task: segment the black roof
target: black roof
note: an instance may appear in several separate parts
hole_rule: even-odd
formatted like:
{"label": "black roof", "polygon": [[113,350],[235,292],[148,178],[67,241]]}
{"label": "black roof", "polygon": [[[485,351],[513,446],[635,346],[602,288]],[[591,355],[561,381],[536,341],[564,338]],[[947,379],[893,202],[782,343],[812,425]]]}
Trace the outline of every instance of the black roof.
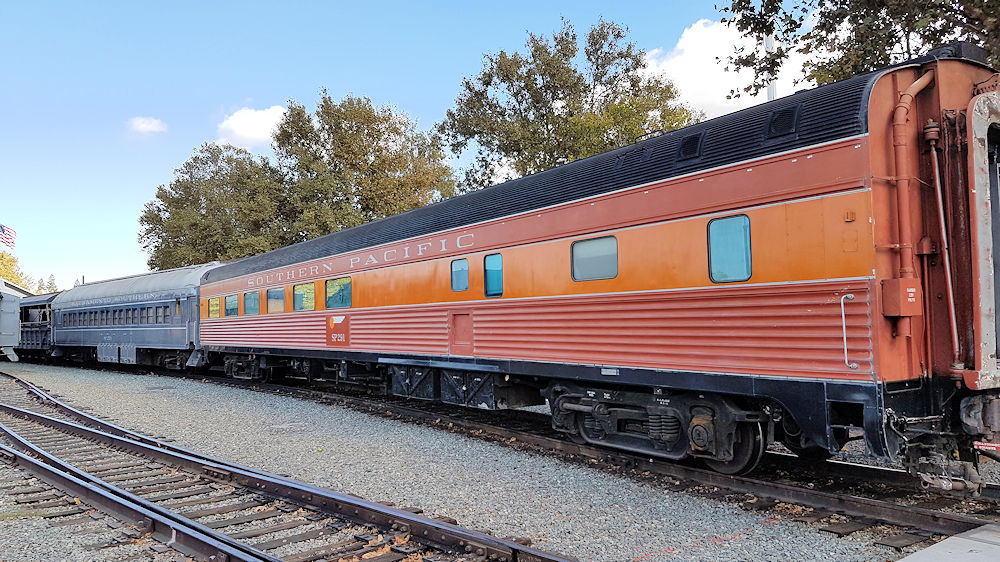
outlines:
{"label": "black roof", "polygon": [[[755,158],[866,133],[868,104],[872,85],[887,70],[879,70],[808,90],[650,138],[637,143],[406,212],[227,264],[206,272],[203,282],[213,282],[472,224]],[[918,64],[940,58],[973,58],[959,45],[933,51],[930,55],[903,64]]]}

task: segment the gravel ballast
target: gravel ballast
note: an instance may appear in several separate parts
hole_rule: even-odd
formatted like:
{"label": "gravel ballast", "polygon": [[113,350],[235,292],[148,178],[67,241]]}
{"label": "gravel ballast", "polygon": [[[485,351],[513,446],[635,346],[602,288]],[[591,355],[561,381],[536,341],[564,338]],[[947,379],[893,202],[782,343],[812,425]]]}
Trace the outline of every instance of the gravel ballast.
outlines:
{"label": "gravel ballast", "polygon": [[[506,537],[530,537],[537,547],[588,560],[895,560],[906,554],[870,544],[874,537],[864,532],[841,538],[817,531],[816,527],[791,522],[775,511],[744,511],[734,504],[669,490],[659,485],[448,432],[292,398],[174,378],[39,365],[3,363],[0,368],[60,395],[62,400],[149,435],[168,436],[182,446],[259,469],[280,473],[317,485],[375,500],[422,508],[431,515],[455,517],[461,525]],[[0,559],[21,560],[8,540],[2,540]],[[0,520],[0,535],[7,537],[11,522]]]}

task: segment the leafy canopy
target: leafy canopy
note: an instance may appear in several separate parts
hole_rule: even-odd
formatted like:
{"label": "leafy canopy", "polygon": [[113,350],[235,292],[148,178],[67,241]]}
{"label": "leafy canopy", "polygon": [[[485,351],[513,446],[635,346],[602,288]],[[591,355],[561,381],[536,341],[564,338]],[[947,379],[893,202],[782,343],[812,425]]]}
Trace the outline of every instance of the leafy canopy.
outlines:
{"label": "leafy canopy", "polygon": [[273,146],[281,169],[288,176],[286,206],[281,209],[287,219],[286,243],[292,243],[396,214],[454,194],[454,181],[440,141],[436,136],[418,131],[415,122],[388,106],[375,107],[369,98],[348,96],[336,103],[324,89],[315,113],[311,116],[302,105],[292,102],[275,133]]}
{"label": "leafy canopy", "polygon": [[193,156],[174,172],[174,178],[169,184],[159,186],[154,200],[147,203],[140,218],[140,242],[149,255],[148,264],[153,270],[166,269],[218,260],[233,260],[273,249],[280,238],[275,220],[283,194],[281,175],[267,160],[235,146],[206,143],[199,148]]}
{"label": "leafy canopy", "polygon": [[17,258],[13,255],[5,251],[0,251],[0,277],[6,280],[14,283],[26,288],[30,287],[32,283],[32,279],[23,273],[20,268]]}
{"label": "leafy canopy", "polygon": [[[930,49],[957,40],[968,41],[986,48],[993,66],[1000,66],[1000,4],[995,0],[891,0],[878,2],[867,0],[733,0],[717,8],[724,14],[723,21],[758,42],[753,48],[739,47],[727,58],[728,68],[753,70],[753,81],[731,95],[758,93],[775,77],[783,62],[793,53],[805,54],[804,78],[825,84],[921,55]],[[770,53],[763,47],[764,39],[770,35],[776,39],[776,46]]]}
{"label": "leafy canopy", "polygon": [[407,210],[453,194],[454,183],[439,140],[434,136],[416,131],[416,126],[407,116],[388,107],[374,107],[369,99],[349,96],[337,103],[324,91],[315,114],[311,116],[302,105],[292,101],[272,140],[277,163],[230,145],[205,144],[177,170],[171,183],[158,187],[155,199],[147,203],[140,219],[139,240],[149,255],[147,264],[155,270],[208,262],[240,259]]}
{"label": "leafy canopy", "polygon": [[454,106],[437,128],[457,155],[474,147],[476,151],[475,162],[466,170],[463,187],[469,189],[540,171],[630,143],[647,132],[677,128],[693,123],[702,116],[677,101],[677,90],[670,81],[645,72],[645,52],[627,40],[627,29],[612,22],[601,21],[591,28],[581,49],[574,27],[564,19],[561,29],[550,38],[529,33],[525,52],[485,54],[483,69],[476,77],[464,79]]}

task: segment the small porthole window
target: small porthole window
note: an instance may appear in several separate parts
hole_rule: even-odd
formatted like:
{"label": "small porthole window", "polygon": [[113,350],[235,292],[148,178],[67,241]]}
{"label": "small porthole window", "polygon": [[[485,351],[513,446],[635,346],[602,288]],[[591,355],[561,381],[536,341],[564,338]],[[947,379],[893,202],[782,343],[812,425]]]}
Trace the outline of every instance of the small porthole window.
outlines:
{"label": "small porthole window", "polygon": [[749,217],[745,215],[736,215],[711,220],[708,224],[709,270],[711,282],[717,283],[740,282],[749,280],[752,274],[750,227]]}
{"label": "small porthole window", "polygon": [[583,281],[615,278],[618,274],[618,248],[616,236],[606,236],[604,237],[574,242],[571,247],[572,267],[572,277],[574,281]]}
{"label": "small porthole window", "polygon": [[469,268],[467,259],[460,259],[451,261],[451,289],[456,292],[469,290]]}

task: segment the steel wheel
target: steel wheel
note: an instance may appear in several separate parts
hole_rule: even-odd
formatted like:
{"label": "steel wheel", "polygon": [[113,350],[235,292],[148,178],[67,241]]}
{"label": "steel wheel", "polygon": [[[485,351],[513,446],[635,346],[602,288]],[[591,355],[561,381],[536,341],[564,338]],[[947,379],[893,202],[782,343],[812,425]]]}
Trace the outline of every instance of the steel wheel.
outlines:
{"label": "steel wheel", "polygon": [[758,465],[766,449],[766,445],[762,424],[754,422],[745,422],[738,425],[735,435],[736,440],[733,446],[733,459],[729,461],[723,461],[706,459],[702,461],[710,468],[718,472],[729,475],[740,475],[749,473]]}

